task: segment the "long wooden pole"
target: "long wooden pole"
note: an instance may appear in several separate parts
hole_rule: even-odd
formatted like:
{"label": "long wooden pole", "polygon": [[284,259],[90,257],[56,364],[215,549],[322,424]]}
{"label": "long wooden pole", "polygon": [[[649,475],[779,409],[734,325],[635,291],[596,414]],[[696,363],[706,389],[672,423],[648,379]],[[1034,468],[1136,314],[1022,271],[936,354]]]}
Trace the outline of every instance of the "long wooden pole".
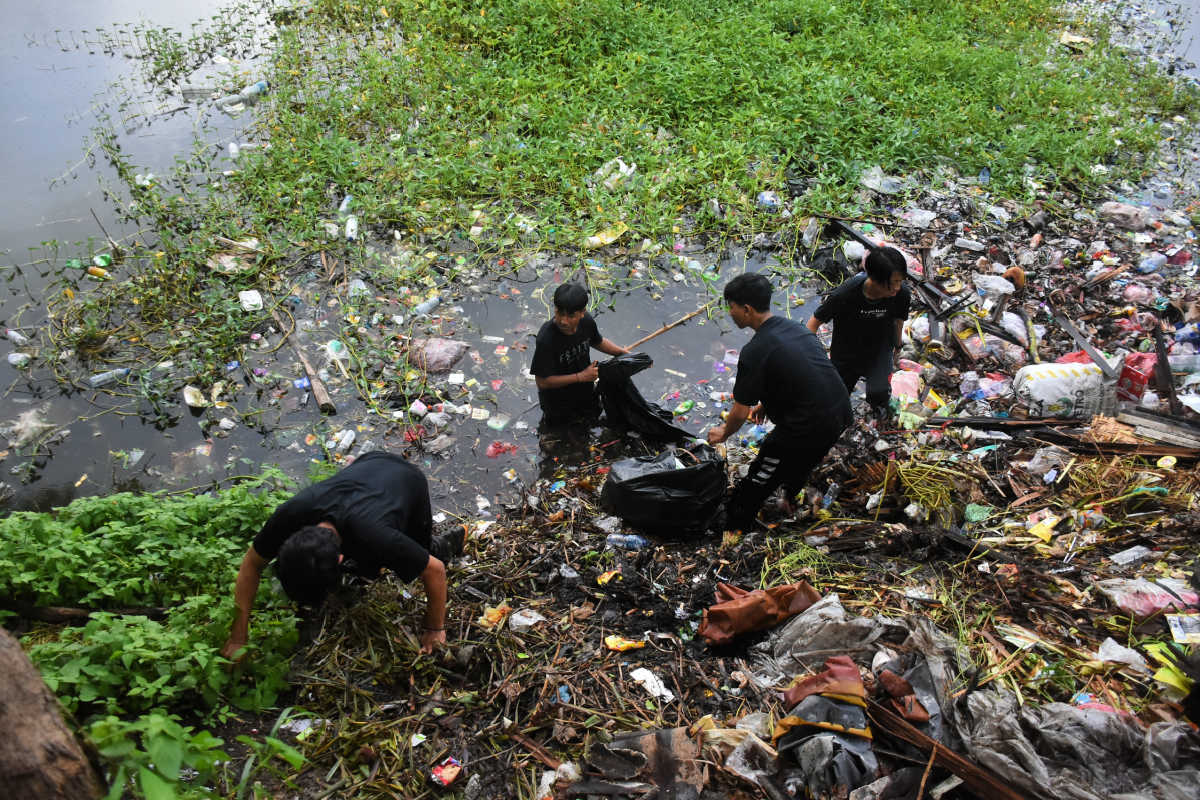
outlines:
{"label": "long wooden pole", "polygon": [[627,349],[631,350],[641,345],[663,333],[682,324],[692,318],[705,311],[711,306],[710,302],[675,321],[664,326],[627,346]]}

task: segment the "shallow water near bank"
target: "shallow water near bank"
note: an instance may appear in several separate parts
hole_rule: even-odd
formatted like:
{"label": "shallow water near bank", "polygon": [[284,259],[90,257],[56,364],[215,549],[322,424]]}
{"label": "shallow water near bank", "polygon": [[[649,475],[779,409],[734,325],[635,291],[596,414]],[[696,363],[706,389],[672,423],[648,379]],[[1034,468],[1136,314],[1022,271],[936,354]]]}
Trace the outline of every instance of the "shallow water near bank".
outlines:
{"label": "shallow water near bank", "polygon": [[[9,446],[0,467],[11,489],[8,508],[47,508],[68,502],[72,497],[124,489],[205,487],[230,476],[257,472],[260,464],[277,464],[302,479],[311,461],[325,459],[325,443],[337,432],[352,428],[356,439],[352,452],[368,442],[393,450],[408,450],[434,478],[435,503],[448,512],[471,515],[513,497],[520,487],[586,455],[608,457],[626,445],[601,429],[590,437],[597,451],[542,454],[537,437],[536,391],[526,373],[533,336],[548,310],[532,293],[556,276],[554,267],[517,276],[520,293],[504,293],[486,285],[450,296],[430,329],[470,342],[472,351],[456,369],[476,382],[489,419],[453,418],[454,446],[443,455],[430,454],[405,438],[412,421],[365,416],[365,405],[327,362],[340,414],[325,419],[298,388],[275,398],[247,372],[256,357],[251,350],[229,377],[244,384],[227,415],[235,426],[223,436],[198,424],[206,418],[180,406],[177,422],[162,430],[145,421],[137,393],[123,388],[114,396],[91,391],[64,391],[43,368],[28,372],[0,362],[6,400],[0,426],[23,420],[24,429],[49,441],[38,457]],[[9,113],[3,169],[10,182],[0,217],[0,247],[10,268],[2,315],[5,325],[33,331],[43,324],[45,294],[64,258],[79,252],[37,246],[48,239],[70,242],[134,234],[118,223],[96,180],[113,178],[105,166],[88,158],[85,137],[100,114],[120,119],[121,142],[144,172],[164,173],[178,155],[187,153],[196,134],[219,150],[238,138],[246,119],[216,114],[202,102],[175,95],[162,97],[140,79],[133,60],[106,49],[96,27],[140,19],[181,29],[218,8],[218,2],[159,5],[123,0],[81,9],[32,4],[10,11],[4,37],[6,57],[1,97]],[[719,308],[711,320],[695,320],[646,345],[656,364],[636,380],[646,398],[670,408],[688,398],[698,403],[683,425],[698,433],[716,416],[707,393],[729,389],[731,373],[723,366],[725,350],[741,348],[750,332],[734,330]],[[623,345],[709,301],[703,280],[689,274],[657,287],[628,281],[598,292],[593,304],[602,332]],[[720,263],[722,279],[746,269],[770,269],[770,260],[734,248],[720,253],[690,253],[705,266]],[[252,64],[233,59],[201,69],[197,78],[252,68]],[[516,450],[490,459],[486,451],[492,441],[516,444]],[[1178,39],[1186,57],[1197,50],[1197,37],[1185,31]],[[1183,17],[1195,32],[1200,2],[1192,0]],[[606,271],[623,274],[632,258],[603,266]],[[787,312],[804,319],[808,309],[787,301]],[[320,314],[332,321],[338,310],[325,307]],[[488,426],[504,416],[510,420],[503,428]],[[399,287],[375,287],[381,295]]]}

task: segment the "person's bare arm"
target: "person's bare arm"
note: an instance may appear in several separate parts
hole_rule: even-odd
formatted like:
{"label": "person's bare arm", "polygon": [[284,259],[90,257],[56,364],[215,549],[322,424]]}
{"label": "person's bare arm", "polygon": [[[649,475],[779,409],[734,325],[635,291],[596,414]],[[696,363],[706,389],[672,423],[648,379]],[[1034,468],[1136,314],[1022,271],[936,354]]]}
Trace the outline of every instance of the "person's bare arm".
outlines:
{"label": "person's bare arm", "polygon": [[251,546],[244,557],[236,577],[234,598],[236,608],[229,638],[221,650],[221,655],[234,661],[236,653],[248,643],[250,613],[261,579],[261,575],[268,562]]}
{"label": "person's bare arm", "polygon": [[734,401],[724,424],[715,426],[708,431],[707,438],[709,443],[714,445],[723,442],[739,430],[743,424],[750,416],[753,411],[750,407]]}
{"label": "person's bare arm", "polygon": [[806,324],[806,327],[815,334],[823,324],[814,314],[809,319]]}
{"label": "person's bare arm", "polygon": [[427,605],[422,634],[420,652],[425,653],[432,653],[435,646],[446,642],[445,617],[447,597],[447,587],[445,566],[442,561],[431,555],[425,569],[421,573],[420,578],[424,586],[427,598]]}
{"label": "person's bare arm", "polygon": [[608,355],[613,356],[628,354],[629,350],[618,345],[604,337],[601,342],[595,348]]}

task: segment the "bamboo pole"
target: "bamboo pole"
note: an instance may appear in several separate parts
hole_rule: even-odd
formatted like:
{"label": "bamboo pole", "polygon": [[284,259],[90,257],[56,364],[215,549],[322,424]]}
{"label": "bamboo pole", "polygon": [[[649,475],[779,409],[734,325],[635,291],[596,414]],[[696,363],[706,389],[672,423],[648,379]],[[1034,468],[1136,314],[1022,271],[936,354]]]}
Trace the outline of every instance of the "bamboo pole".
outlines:
{"label": "bamboo pole", "polygon": [[666,325],[629,345],[625,348],[630,350],[641,345],[665,332],[682,324],[692,318],[705,311],[711,306],[710,302],[679,319]]}

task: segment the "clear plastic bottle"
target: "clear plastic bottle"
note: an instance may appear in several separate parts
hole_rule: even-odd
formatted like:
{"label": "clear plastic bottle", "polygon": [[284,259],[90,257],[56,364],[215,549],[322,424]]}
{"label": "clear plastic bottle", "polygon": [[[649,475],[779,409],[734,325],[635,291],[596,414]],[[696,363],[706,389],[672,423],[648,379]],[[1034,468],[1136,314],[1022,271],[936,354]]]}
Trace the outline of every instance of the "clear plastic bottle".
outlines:
{"label": "clear plastic bottle", "polygon": [[269,83],[266,81],[259,81],[243,88],[239,93],[224,97],[216,101],[216,105],[221,108],[240,103],[247,105],[253,105],[259,97],[265,94],[269,91]]}
{"label": "clear plastic bottle", "polygon": [[9,328],[4,332],[7,339],[17,346],[20,347],[28,345],[30,342],[29,338],[17,330]]}
{"label": "clear plastic bottle", "polygon": [[357,217],[352,215],[347,218],[345,228],[345,237],[347,241],[356,241],[358,237],[359,225]]}
{"label": "clear plastic bottle", "polygon": [[348,452],[354,443],[356,437],[355,430],[347,429],[340,432],[335,438],[335,448],[337,452],[344,454]]}
{"label": "clear plastic bottle", "polygon": [[832,482],[825,493],[822,498],[822,508],[826,509],[830,508],[837,498],[840,492],[840,484],[836,482]]}
{"label": "clear plastic bottle", "polygon": [[649,546],[649,541],[643,537],[635,534],[627,534],[611,533],[606,538],[606,542],[608,546],[615,549],[634,550],[639,550]]}
{"label": "clear plastic bottle", "polygon": [[441,296],[436,295],[426,300],[419,304],[414,308],[414,312],[418,315],[426,315],[433,311],[441,302]]}
{"label": "clear plastic bottle", "polygon": [[97,388],[127,376],[132,371],[128,368],[119,368],[95,374],[88,378],[89,385],[93,388]]}

